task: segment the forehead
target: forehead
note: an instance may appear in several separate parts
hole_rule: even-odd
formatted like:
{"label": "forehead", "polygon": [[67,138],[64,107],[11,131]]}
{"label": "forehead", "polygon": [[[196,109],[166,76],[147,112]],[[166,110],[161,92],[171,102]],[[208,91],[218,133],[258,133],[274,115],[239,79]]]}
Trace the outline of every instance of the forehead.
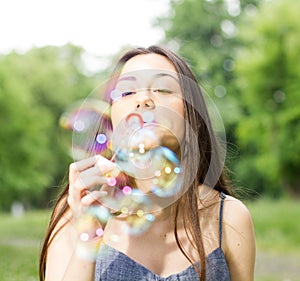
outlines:
{"label": "forehead", "polygon": [[122,75],[131,72],[148,72],[152,70],[156,72],[160,72],[173,73],[173,75],[177,77],[176,69],[171,61],[165,57],[161,55],[155,54],[141,54],[143,55],[138,55],[132,58],[125,63],[122,69],[121,74]]}

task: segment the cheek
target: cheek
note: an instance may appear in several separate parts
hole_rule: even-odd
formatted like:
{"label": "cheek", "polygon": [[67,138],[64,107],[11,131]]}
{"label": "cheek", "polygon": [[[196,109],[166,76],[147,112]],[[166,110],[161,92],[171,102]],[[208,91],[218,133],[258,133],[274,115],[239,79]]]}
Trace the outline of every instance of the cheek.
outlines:
{"label": "cheek", "polygon": [[184,106],[182,101],[178,101],[174,102],[172,105],[171,103],[171,108],[174,109],[174,112],[175,110],[182,119],[184,116]]}
{"label": "cheek", "polygon": [[123,103],[116,102],[112,104],[111,109],[111,121],[114,129],[118,125],[123,118],[129,114],[129,109],[130,107]]}
{"label": "cheek", "polygon": [[184,106],[182,101],[176,101],[169,104],[169,108],[173,111],[171,119],[171,124],[170,128],[174,134],[175,134],[178,139],[178,140],[181,144],[182,139],[183,141],[185,121],[184,116]]}

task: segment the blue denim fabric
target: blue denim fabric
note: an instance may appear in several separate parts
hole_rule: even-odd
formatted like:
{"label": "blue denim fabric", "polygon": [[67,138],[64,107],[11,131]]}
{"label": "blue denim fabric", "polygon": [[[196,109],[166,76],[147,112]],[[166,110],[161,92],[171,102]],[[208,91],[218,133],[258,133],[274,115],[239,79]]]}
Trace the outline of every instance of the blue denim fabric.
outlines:
{"label": "blue denim fabric", "polygon": [[[105,244],[100,247],[98,258],[96,262],[95,275],[95,281],[193,281],[199,280],[199,278],[196,271],[192,265],[186,269],[179,273],[173,274],[167,277],[159,276],[135,261],[123,253]],[[220,215],[220,236],[219,247],[217,248],[206,257],[206,281],[230,281],[230,277],[224,253],[221,247],[222,239],[222,219],[223,205],[225,196],[222,192],[221,196]]]}

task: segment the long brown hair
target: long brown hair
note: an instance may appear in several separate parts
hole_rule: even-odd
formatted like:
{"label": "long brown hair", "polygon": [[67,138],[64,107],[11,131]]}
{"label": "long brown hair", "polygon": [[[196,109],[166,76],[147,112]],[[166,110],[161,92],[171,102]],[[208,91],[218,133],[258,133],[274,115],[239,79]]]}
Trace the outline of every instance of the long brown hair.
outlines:
{"label": "long brown hair", "polygon": [[[196,167],[195,174],[191,175],[188,181],[190,185],[186,192],[182,195],[174,205],[175,211],[175,228],[174,230],[177,244],[188,260],[194,265],[199,262],[196,268],[201,281],[205,281],[206,270],[205,255],[200,224],[199,199],[199,184],[205,184],[219,191],[229,195],[233,195],[233,190],[217,148],[219,146],[211,124],[205,104],[203,95],[195,77],[188,66],[186,62],[173,52],[163,47],[154,45],[147,48],[135,48],[125,53],[118,61],[113,71],[113,75],[119,72],[124,64],[130,59],[138,55],[147,54],[158,54],[167,58],[174,66],[178,74],[183,95],[185,114],[185,118],[196,136],[196,138],[192,138],[190,134],[186,133],[184,142],[188,144],[188,148],[185,152],[186,156],[183,166],[183,170],[187,170],[191,167]],[[67,203],[68,189],[68,184],[60,194],[58,198],[51,217],[41,252],[39,272],[40,281],[44,280],[45,276],[47,251],[51,243],[57,232],[53,233],[60,219],[65,215],[69,208]],[[183,218],[186,233],[188,238],[197,251],[198,255],[197,262],[192,259],[184,248],[178,236],[178,224],[179,218]],[[194,108],[202,108],[200,112]],[[198,155],[201,157],[194,157]]]}

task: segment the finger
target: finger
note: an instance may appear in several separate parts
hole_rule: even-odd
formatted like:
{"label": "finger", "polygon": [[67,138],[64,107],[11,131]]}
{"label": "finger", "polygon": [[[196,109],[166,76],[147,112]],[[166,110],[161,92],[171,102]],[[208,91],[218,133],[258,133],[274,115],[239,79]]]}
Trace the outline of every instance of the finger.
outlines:
{"label": "finger", "polygon": [[77,179],[79,178],[83,178],[82,179],[94,176],[103,176],[103,175],[99,169],[99,168],[94,166],[89,168],[88,168],[85,170],[84,170],[77,174]]}
{"label": "finger", "polygon": [[82,193],[86,191],[88,189],[93,189],[98,186],[99,186],[99,190],[102,185],[107,183],[108,179],[104,176],[94,175],[90,177],[83,177],[79,176],[75,182],[72,189],[70,190],[71,194],[76,196],[76,194],[79,194],[81,198],[82,197]]}
{"label": "finger", "polygon": [[70,164],[69,169],[69,177],[71,181],[74,180],[78,173],[89,168],[93,167],[97,161],[100,156],[94,156]]}
{"label": "finger", "polygon": [[[103,177],[94,177],[94,179],[89,182],[87,186],[83,186],[81,182],[69,187],[69,194],[67,198],[68,205],[69,205],[75,216],[77,216],[81,211],[83,205],[88,205],[93,203],[97,201],[101,197],[107,195],[107,191],[99,191],[99,189],[104,185],[100,183],[98,186],[98,190],[91,192],[87,190],[89,184],[94,187],[95,187],[96,183],[101,182],[99,179],[100,178],[104,181],[107,179]],[[82,201],[83,200],[81,199],[90,194],[90,198],[87,197],[87,198]]]}
{"label": "finger", "polygon": [[83,197],[82,197],[81,201],[82,205],[83,205],[87,206],[92,204],[96,202],[100,202],[99,200],[107,195],[107,192],[105,191],[94,191],[90,192],[86,195]]}
{"label": "finger", "polygon": [[100,173],[104,174],[116,168],[116,164],[113,163],[109,160],[99,155],[97,155],[92,157],[75,162],[69,165],[69,177],[70,181],[75,181],[75,180],[79,173],[89,169],[95,167],[95,173],[101,172]]}
{"label": "finger", "polygon": [[104,177],[101,173],[99,169],[99,168],[93,166],[93,167],[87,169],[81,172],[76,172],[76,176],[75,174],[71,179],[70,177],[70,185],[72,185],[76,192],[81,192],[81,191],[86,189],[89,184],[89,179],[93,178],[96,176],[99,180],[99,184],[103,184],[104,182]]}
{"label": "finger", "polygon": [[87,158],[81,160],[73,163],[70,165],[73,165],[76,170],[80,172],[88,168],[93,167],[100,157],[103,158],[103,157],[99,155],[97,155]]}
{"label": "finger", "polygon": [[109,160],[104,157],[100,155],[95,155],[95,156],[84,159],[73,163],[76,169],[80,172],[87,169],[88,168],[92,167],[96,164],[101,170],[102,171],[110,170],[114,168],[115,166],[115,164]]}
{"label": "finger", "polygon": [[99,157],[95,164],[95,167],[99,169],[99,170],[103,175],[116,169],[116,164],[107,159],[103,157]]}
{"label": "finger", "polygon": [[86,194],[86,190],[88,189],[93,190],[97,189],[98,190],[105,184],[107,183],[108,179],[108,178],[100,174],[99,168],[93,167],[79,173],[77,171],[76,176],[75,175],[73,180],[72,182],[70,178],[69,193],[69,202],[72,202],[73,206],[80,203],[81,198]]}

